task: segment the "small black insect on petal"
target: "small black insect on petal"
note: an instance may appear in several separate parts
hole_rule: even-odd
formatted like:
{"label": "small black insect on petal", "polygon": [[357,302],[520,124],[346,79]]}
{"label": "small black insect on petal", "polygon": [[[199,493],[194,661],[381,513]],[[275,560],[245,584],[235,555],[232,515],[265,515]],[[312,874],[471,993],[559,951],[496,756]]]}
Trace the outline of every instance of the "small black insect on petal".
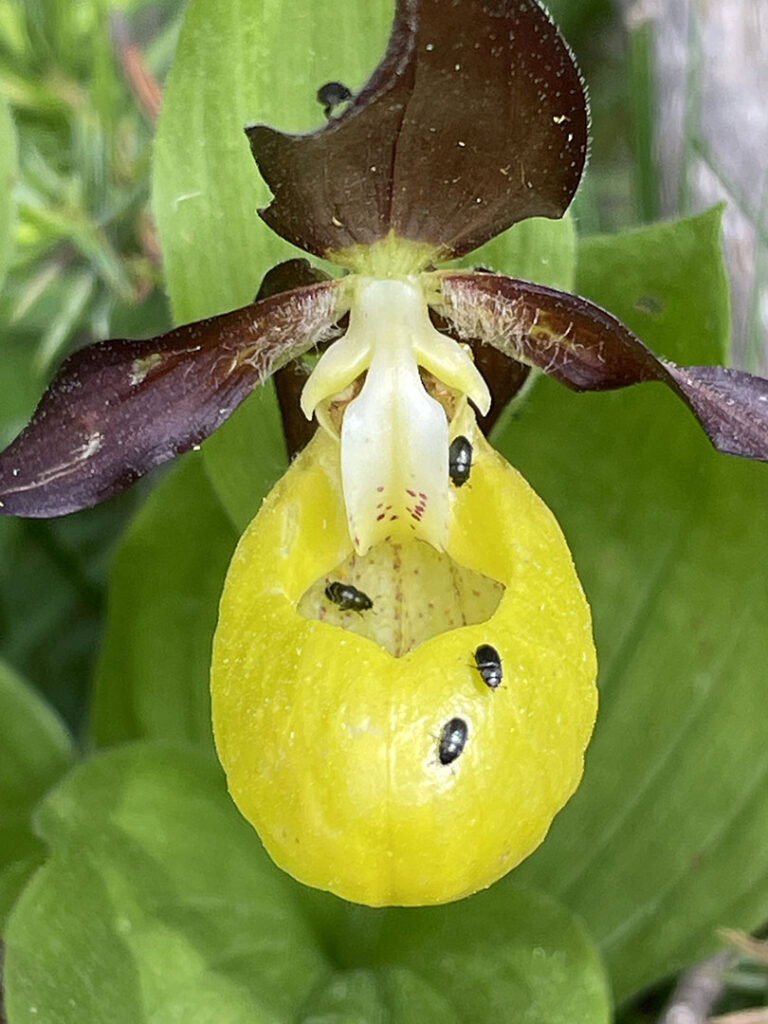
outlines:
{"label": "small black insect on petal", "polygon": [[472,446],[469,440],[463,435],[458,435],[451,443],[449,449],[449,477],[456,487],[460,487],[469,480],[472,462]]}
{"label": "small black insect on petal", "polygon": [[476,666],[484,683],[491,689],[496,689],[502,681],[502,670],[501,659],[496,649],[488,643],[478,646],[474,654]]}
{"label": "small black insect on petal", "polygon": [[439,760],[442,765],[448,765],[458,758],[465,746],[468,736],[468,725],[463,719],[456,717],[448,721],[442,728],[439,743]]}
{"label": "small black insect on petal", "polygon": [[336,107],[352,98],[352,93],[346,86],[339,82],[331,81],[320,87],[317,92],[317,100],[323,107],[325,116],[330,119]]}
{"label": "small black insect on petal", "polygon": [[339,606],[341,611],[353,611],[362,612],[373,608],[373,602],[365,593],[354,586],[340,581],[333,581],[326,586],[325,594],[328,599]]}

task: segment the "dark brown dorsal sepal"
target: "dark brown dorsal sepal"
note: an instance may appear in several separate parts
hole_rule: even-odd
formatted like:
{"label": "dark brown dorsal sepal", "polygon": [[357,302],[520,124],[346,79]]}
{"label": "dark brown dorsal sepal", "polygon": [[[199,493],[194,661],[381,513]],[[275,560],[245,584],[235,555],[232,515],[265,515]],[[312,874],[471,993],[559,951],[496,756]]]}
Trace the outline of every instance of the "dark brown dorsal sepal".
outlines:
{"label": "dark brown dorsal sepal", "polygon": [[425,255],[421,264],[466,253],[513,224],[531,216],[561,217],[578,186],[586,158],[588,117],[584,87],[572,55],[542,7],[534,0],[398,0],[389,47],[382,62],[345,111],[315,132],[292,136],[258,123],[246,129],[255,159],[275,198],[261,215],[278,234],[304,249],[349,266],[358,263],[356,249],[392,236],[415,243]]}

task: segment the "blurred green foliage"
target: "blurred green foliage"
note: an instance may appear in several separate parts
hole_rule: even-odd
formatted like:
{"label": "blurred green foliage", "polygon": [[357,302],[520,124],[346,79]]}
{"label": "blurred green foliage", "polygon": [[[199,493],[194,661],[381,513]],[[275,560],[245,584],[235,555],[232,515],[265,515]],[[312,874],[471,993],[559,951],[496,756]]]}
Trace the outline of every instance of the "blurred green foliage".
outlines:
{"label": "blurred green foliage", "polygon": [[[67,352],[97,337],[153,334],[169,326],[159,255],[148,207],[151,146],[154,129],[152,79],[162,80],[173,53],[181,10],[177,2],[106,4],[94,0],[73,4],[60,0],[10,0],[0,6],[0,93],[9,104],[18,142],[18,171],[15,176],[11,264],[0,297],[0,446],[8,443],[27,419],[52,370]],[[0,652],[48,695],[77,729],[81,719],[100,630],[109,550],[138,500],[134,493],[92,513],[49,522],[0,520]]]}
{"label": "blurred green foliage", "polygon": [[[72,344],[112,333],[128,312],[161,285],[159,262],[146,207],[152,134],[151,110],[140,110],[135,87],[131,89],[121,64],[130,59],[130,29],[141,8],[122,12],[97,2],[71,4],[54,0],[28,0],[4,4],[0,11],[0,89],[13,110],[19,141],[19,174],[16,190],[15,256],[0,310],[8,339],[35,336],[35,369],[44,374]],[[147,68],[157,74],[163,73],[172,52],[178,4],[153,4],[154,39],[143,51]]]}

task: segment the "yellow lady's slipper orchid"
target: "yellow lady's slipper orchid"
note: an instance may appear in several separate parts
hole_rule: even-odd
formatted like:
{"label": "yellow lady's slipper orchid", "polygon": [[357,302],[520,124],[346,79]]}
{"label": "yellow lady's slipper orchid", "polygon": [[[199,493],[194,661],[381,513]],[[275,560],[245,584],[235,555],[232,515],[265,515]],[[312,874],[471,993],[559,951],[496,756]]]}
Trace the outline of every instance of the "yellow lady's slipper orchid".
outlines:
{"label": "yellow lady's slipper orchid", "polygon": [[[240,541],[225,585],[213,654],[212,687],[215,738],[232,796],[277,863],[301,881],[368,905],[441,903],[470,894],[506,873],[540,844],[554,816],[577,786],[596,712],[595,661],[589,611],[563,537],[551,513],[522,478],[467,425],[474,451],[469,483],[451,488],[448,537],[443,553],[416,537],[382,538],[362,556],[353,550],[343,498],[338,444],[322,430],[276,486]],[[372,599],[370,611],[342,611],[325,595],[328,580],[350,583]],[[497,648],[503,670],[501,686],[489,688],[475,665],[474,652],[485,643]],[[446,725],[457,718],[467,725],[464,746],[445,764],[440,743]]]}

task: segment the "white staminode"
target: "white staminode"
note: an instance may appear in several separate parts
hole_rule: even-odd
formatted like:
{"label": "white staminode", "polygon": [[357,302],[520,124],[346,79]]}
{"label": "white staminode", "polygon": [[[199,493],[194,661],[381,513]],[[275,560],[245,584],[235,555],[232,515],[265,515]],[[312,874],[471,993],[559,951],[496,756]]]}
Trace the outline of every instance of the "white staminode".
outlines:
{"label": "white staminode", "polygon": [[[342,483],[350,534],[357,553],[364,554],[371,546],[389,537],[418,536],[442,551],[447,541],[449,506],[448,448],[450,428],[444,407],[426,392],[417,367],[422,366],[443,384],[470,398],[482,414],[490,407],[490,392],[472,361],[459,344],[438,332],[430,322],[426,297],[418,277],[381,279],[350,278],[350,320],[347,332],[323,354],[303,390],[300,407],[309,419],[321,403],[344,390],[368,368],[362,391],[344,410],[341,432],[341,461]],[[320,415],[324,428],[333,430],[328,416]]]}

